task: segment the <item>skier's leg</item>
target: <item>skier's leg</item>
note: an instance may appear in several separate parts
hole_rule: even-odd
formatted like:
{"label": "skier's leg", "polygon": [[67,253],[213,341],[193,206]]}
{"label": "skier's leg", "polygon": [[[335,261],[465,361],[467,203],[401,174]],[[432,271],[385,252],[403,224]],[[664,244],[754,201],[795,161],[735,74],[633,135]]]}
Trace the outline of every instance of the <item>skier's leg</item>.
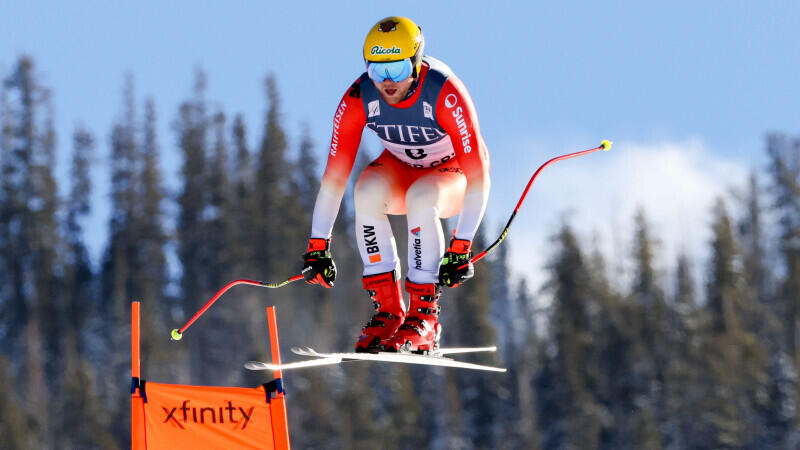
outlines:
{"label": "skier's leg", "polygon": [[409,181],[403,174],[405,167],[386,151],[379,158],[371,163],[360,176],[355,188],[356,235],[358,247],[364,264],[363,285],[373,302],[376,312],[363,328],[355,346],[356,352],[377,352],[393,335],[404,320],[405,310],[400,283],[400,266],[394,237],[387,217],[388,213],[403,213],[405,205],[404,193]]}
{"label": "skier's leg", "polygon": [[405,194],[409,181],[404,173],[407,168],[389,153],[385,151],[379,158],[374,161],[363,171],[356,184],[354,192],[355,214],[355,234],[357,238],[357,244],[364,266],[363,276],[387,272],[395,269],[399,271],[400,263],[397,253],[396,242],[391,229],[387,214],[402,214],[405,210]]}
{"label": "skier's leg", "polygon": [[408,279],[415,283],[438,283],[438,268],[445,249],[445,242],[440,219],[454,216],[460,212],[466,186],[466,179],[457,164],[451,163],[444,167],[432,170],[413,182],[406,193],[406,203],[408,226],[408,260],[409,268]]}
{"label": "skier's leg", "polygon": [[438,267],[445,248],[444,238],[439,219],[453,216],[460,211],[466,186],[466,179],[456,163],[452,163],[444,167],[430,171],[412,183],[406,194],[406,201],[409,235],[409,271],[405,286],[410,296],[410,304],[403,324],[389,341],[383,345],[387,351],[405,350],[418,352],[435,350],[438,346],[441,329],[438,319],[440,309],[439,300],[441,289],[438,285]]}

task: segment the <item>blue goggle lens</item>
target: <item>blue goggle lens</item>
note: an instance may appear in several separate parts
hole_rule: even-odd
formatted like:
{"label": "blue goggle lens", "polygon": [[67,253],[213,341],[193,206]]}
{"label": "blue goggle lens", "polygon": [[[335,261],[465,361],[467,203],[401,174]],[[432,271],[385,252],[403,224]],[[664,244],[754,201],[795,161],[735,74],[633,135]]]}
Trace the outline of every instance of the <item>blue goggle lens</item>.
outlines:
{"label": "blue goggle lens", "polygon": [[399,82],[405,80],[411,75],[413,68],[410,58],[405,60],[389,62],[371,62],[367,64],[367,71],[370,78],[374,81],[380,83],[387,79],[390,79],[394,82]]}

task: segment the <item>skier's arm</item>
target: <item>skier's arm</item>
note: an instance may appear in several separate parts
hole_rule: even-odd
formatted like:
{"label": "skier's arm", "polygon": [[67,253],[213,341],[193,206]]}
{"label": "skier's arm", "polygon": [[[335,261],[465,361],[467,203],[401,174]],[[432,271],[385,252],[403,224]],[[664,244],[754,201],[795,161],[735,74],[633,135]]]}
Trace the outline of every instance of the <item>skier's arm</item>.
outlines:
{"label": "skier's arm", "polygon": [[488,150],[481,135],[476,111],[471,98],[462,82],[455,77],[450,77],[444,85],[439,96],[436,109],[437,121],[450,137],[460,166],[464,172],[467,182],[465,195],[454,238],[460,240],[471,242],[482,219],[487,204],[490,187],[489,169],[490,165]]}
{"label": "skier's arm", "polygon": [[312,221],[311,238],[326,239],[330,238],[334,222],[339,210],[341,202],[359,147],[364,126],[366,125],[366,116],[360,94],[359,81],[356,81],[344,96],[338,106],[333,119],[333,129],[327,164],[322,179],[320,189],[315,204]]}

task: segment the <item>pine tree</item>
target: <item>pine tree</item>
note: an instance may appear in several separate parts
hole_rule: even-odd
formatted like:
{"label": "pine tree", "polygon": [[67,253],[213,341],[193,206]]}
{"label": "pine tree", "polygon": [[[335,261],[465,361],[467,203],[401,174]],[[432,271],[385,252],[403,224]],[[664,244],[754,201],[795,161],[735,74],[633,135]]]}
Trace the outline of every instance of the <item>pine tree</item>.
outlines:
{"label": "pine tree", "polygon": [[663,295],[657,285],[655,270],[653,266],[654,252],[654,244],[644,212],[641,208],[636,214],[635,219],[634,257],[635,265],[635,270],[634,283],[632,291],[637,298],[639,304],[649,307],[651,307],[661,300]]}
{"label": "pine tree", "polygon": [[[133,223],[137,193],[134,188],[139,185],[136,170],[137,158],[135,93],[132,76],[128,75],[125,80],[123,91],[123,110],[121,118],[114,124],[111,133],[110,183],[111,195],[111,215],[109,223],[109,242],[103,258],[101,277],[101,302],[99,314],[108,319],[103,322],[101,334],[110,340],[110,350],[107,354],[108,360],[102,363],[107,368],[103,388],[108,392],[117,392],[116,380],[124,375],[129,359],[125,353],[113,350],[119,348],[125,348],[130,335],[129,316],[129,302],[135,299],[133,291],[132,274],[136,264],[132,251],[135,232]],[[117,439],[127,439],[129,430],[120,426],[114,431]],[[127,418],[125,411],[119,409],[118,413]],[[109,400],[110,407],[116,404],[113,400]]]}
{"label": "pine tree", "polygon": [[593,352],[587,356],[591,367],[597,367],[594,394],[597,401],[607,413],[608,423],[600,435],[599,448],[660,448],[659,434],[653,434],[654,402],[651,390],[655,384],[653,375],[654,361],[647,347],[648,325],[654,311],[658,311],[659,294],[655,285],[656,277],[652,264],[654,246],[642,212],[637,215],[633,249],[634,271],[632,293],[638,289],[641,295],[634,293],[623,295],[617,292],[608,278],[605,259],[600,251],[600,239],[595,235],[593,250],[586,262],[587,290],[593,300],[585,306],[590,328],[587,332],[593,345]]}
{"label": "pine tree", "polygon": [[36,446],[35,444],[36,440],[30,427],[28,419],[20,406],[22,400],[18,395],[13,388],[14,382],[12,374],[10,373],[8,360],[0,355],[0,434],[5,448],[16,449],[32,448]]}
{"label": "pine tree", "polygon": [[63,351],[63,399],[56,406],[60,412],[54,415],[57,421],[56,434],[64,447],[112,447],[113,437],[108,433],[107,412],[100,402],[95,381],[96,370],[87,360],[88,349],[96,337],[86,331],[90,326],[92,316],[96,316],[97,310],[96,300],[97,296],[95,278],[83,236],[83,223],[91,210],[91,178],[89,172],[94,153],[94,137],[85,128],[79,127],[73,135],[73,150],[71,172],[72,183],[66,201],[65,248],[64,307],[63,319],[65,327],[62,345]]}
{"label": "pine tree", "polygon": [[548,287],[553,293],[553,317],[551,321],[552,356],[546,363],[538,383],[542,398],[541,415],[545,432],[542,448],[599,448],[602,430],[609,422],[608,412],[597,400],[595,391],[600,372],[591,362],[595,350],[592,339],[589,312],[595,305],[591,293],[589,272],[576,236],[568,225],[563,225],[557,237],[558,249],[550,265],[552,275]]}
{"label": "pine tree", "polygon": [[795,425],[797,418],[797,400],[798,382],[797,375],[789,356],[783,351],[777,351],[771,355],[768,371],[767,393],[768,399],[762,407],[761,413],[764,417],[764,433],[758,436],[760,443],[768,448],[796,448],[800,442],[800,432]]}
{"label": "pine tree", "polygon": [[[209,264],[204,270],[209,286],[215,289],[234,279],[242,278],[235,270],[241,267],[238,258],[242,257],[238,246],[248,245],[248,242],[236,242],[239,224],[236,223],[236,204],[230,174],[230,161],[227,137],[227,119],[223,112],[217,112],[212,119],[210,134],[212,139],[206,167],[207,186],[204,217],[206,232],[206,242]],[[243,382],[244,370],[235,371],[231,369],[231,349],[243,349],[237,356],[244,357],[252,346],[253,334],[246,332],[231,332],[255,316],[260,319],[261,329],[250,331],[264,333],[264,308],[249,301],[242,305],[226,304],[208,313],[207,322],[211,328],[205,328],[204,333],[208,333],[207,347],[208,356],[205,369],[207,381],[216,384],[239,384]],[[230,302],[238,302],[243,292],[231,293]]]}
{"label": "pine tree", "polygon": [[[4,313],[7,308],[7,299],[10,295],[6,287],[11,285],[10,281],[11,267],[6,266],[6,250],[8,246],[7,240],[10,234],[8,219],[13,210],[12,205],[14,191],[12,180],[12,175],[15,169],[13,162],[13,119],[8,97],[8,92],[4,85],[0,85],[0,176],[0,214],[0,286],[4,286],[0,290],[0,313]],[[0,347],[8,348],[7,341],[0,336]]]}
{"label": "pine tree", "polygon": [[65,373],[64,393],[65,399],[63,406],[65,413],[63,417],[63,428],[58,437],[58,448],[121,448],[129,443],[112,435],[108,410],[102,403],[100,397],[96,396],[97,388],[96,384],[95,369],[83,357],[68,361]]}
{"label": "pine tree", "polygon": [[317,160],[313,153],[314,145],[308,125],[305,125],[302,130],[297,163],[296,185],[298,190],[298,203],[302,206],[303,210],[308,212],[313,211],[315,201],[320,185],[320,175],[317,171]]}
{"label": "pine tree", "polygon": [[3,260],[8,286],[0,304],[7,329],[5,335],[9,340],[3,347],[12,360],[21,362],[21,391],[25,393],[26,401],[24,405],[38,437],[37,445],[51,446],[53,437],[52,423],[47,412],[50,390],[44,373],[55,368],[61,361],[58,353],[60,341],[59,306],[60,263],[58,259],[59,235],[57,231],[56,214],[59,204],[56,196],[57,188],[52,172],[55,159],[55,137],[49,91],[39,84],[34,73],[34,62],[29,58],[24,56],[19,59],[13,72],[4,82],[3,106],[5,110],[3,115],[2,206],[0,213],[0,256]]}
{"label": "pine tree", "polygon": [[133,231],[131,253],[134,263],[132,274],[132,299],[142,301],[141,316],[141,351],[148,356],[150,376],[158,379],[175,373],[166,369],[166,363],[176,357],[174,349],[168,349],[156,343],[162,341],[165,332],[168,328],[165,320],[173,306],[164,292],[169,281],[165,250],[168,240],[165,224],[166,214],[164,208],[164,202],[166,195],[161,172],[160,149],[157,133],[157,118],[153,99],[147,99],[144,105],[144,115],[142,125],[136,129],[137,136],[142,136],[137,141],[136,150],[135,177],[138,181],[134,188],[136,195],[134,206],[134,215],[131,219]]}
{"label": "pine tree", "polygon": [[663,290],[658,283],[656,271],[654,267],[654,248],[657,244],[652,237],[644,212],[640,209],[635,218],[634,261],[635,273],[631,296],[634,307],[641,315],[641,330],[636,343],[639,348],[636,355],[638,370],[633,369],[635,380],[635,402],[639,404],[640,414],[635,418],[631,444],[636,447],[659,448],[662,446],[659,434],[653,434],[657,429],[656,423],[665,419],[658,413],[665,410],[664,386],[668,366],[673,359],[669,329],[670,315]]}
{"label": "pine tree", "polygon": [[714,447],[749,447],[758,444],[758,411],[765,402],[761,393],[765,391],[767,358],[755,335],[744,328],[742,317],[747,314],[756,299],[748,298],[741,284],[738,243],[734,239],[731,219],[722,200],[718,200],[714,207],[712,254],[707,287],[707,308],[710,320],[708,330],[701,338],[698,350],[703,357],[700,361],[705,376],[701,379],[705,397],[701,434],[704,444]]}
{"label": "pine tree", "polygon": [[94,276],[88,251],[83,240],[83,223],[91,211],[91,195],[92,187],[90,171],[95,149],[95,141],[93,136],[86,128],[78,127],[73,134],[73,148],[71,172],[72,183],[66,202],[66,228],[65,233],[67,248],[66,262],[67,268],[65,279],[65,300],[66,320],[70,325],[70,332],[74,334],[75,352],[83,353],[82,339],[85,335],[81,333],[91,314],[95,313],[93,302],[97,297],[94,287]]}
{"label": "pine tree", "polygon": [[[760,335],[772,353],[769,370],[769,383],[770,399],[764,410],[765,420],[769,435],[767,440],[787,448],[798,445],[800,438],[798,434],[798,415],[795,411],[799,396],[796,379],[800,362],[800,347],[798,343],[800,331],[800,140],[778,133],[772,133],[767,136],[768,175],[770,179],[769,190],[771,197],[771,211],[777,218],[779,259],[768,266],[773,273],[782,273],[783,277],[770,280],[756,278],[758,271],[750,279],[767,285],[756,284],[760,296],[766,295],[770,302],[768,319],[776,318],[781,326],[772,326],[769,320]],[[745,263],[756,264],[763,249],[757,246],[758,229],[750,228],[744,236],[749,238]],[[753,176],[748,194],[748,212],[758,212],[757,182]],[[758,224],[757,220],[750,219],[749,223]]]}
{"label": "pine tree", "polygon": [[702,422],[701,412],[704,408],[700,386],[704,384],[705,374],[701,368],[705,355],[698,353],[696,349],[699,345],[698,334],[700,323],[697,297],[689,258],[684,252],[678,256],[675,272],[675,283],[674,294],[670,303],[669,340],[671,347],[671,357],[666,369],[667,374],[664,389],[665,402],[663,412],[662,429],[665,439],[665,448],[689,448],[691,442],[695,449],[700,443],[696,440],[703,434],[698,424]]}
{"label": "pine tree", "polygon": [[536,449],[540,448],[541,432],[539,428],[539,417],[537,409],[538,397],[534,386],[534,382],[537,370],[537,362],[541,359],[542,347],[537,334],[537,314],[534,308],[534,301],[530,295],[527,281],[523,278],[518,285],[512,301],[516,306],[513,310],[518,311],[520,327],[514,329],[514,340],[519,343],[512,345],[512,359],[508,369],[513,375],[516,386],[512,385],[511,390],[511,411],[510,416],[514,417],[516,411],[516,419],[508,424],[509,430],[508,435],[510,442],[509,448],[517,448]]}
{"label": "pine tree", "polygon": [[133,79],[129,75],[125,80],[122,115],[112,128],[111,139],[111,217],[109,225],[109,243],[103,259],[101,274],[101,294],[100,315],[105,318],[101,334],[109,345],[106,359],[100,362],[104,368],[101,385],[106,395],[107,407],[113,411],[112,427],[115,438],[122,442],[129,438],[130,429],[123,424],[130,419],[130,409],[122,406],[127,402],[124,391],[119,390],[119,380],[126,376],[129,369],[130,353],[117,350],[129,348],[130,330],[130,301],[143,302],[141,322],[142,336],[142,353],[148,357],[151,375],[156,377],[168,373],[168,368],[162,363],[177,355],[168,353],[164,347],[155,345],[156,340],[166,332],[162,319],[169,308],[165,303],[166,271],[164,217],[162,202],[165,196],[161,182],[155,111],[152,100],[145,103],[144,118],[138,117]]}
{"label": "pine tree", "polygon": [[537,357],[538,345],[535,335],[535,316],[533,315],[531,302],[524,279],[514,292],[511,292],[508,250],[513,244],[507,239],[502,246],[497,247],[489,262],[491,301],[491,318],[497,333],[497,345],[502,365],[508,369],[508,383],[498,383],[497,388],[499,396],[497,407],[499,433],[506,448],[534,448],[538,437],[535,408],[535,394],[532,387],[533,371],[533,363]]}
{"label": "pine tree", "polygon": [[104,395],[106,405],[111,411],[112,434],[119,443],[129,440],[129,427],[123,425],[130,419],[129,409],[120,406],[127,403],[127,396],[119,391],[118,380],[125,378],[129,359],[127,352],[117,351],[130,339],[129,310],[127,306],[132,299],[130,274],[133,269],[133,263],[129,250],[132,233],[130,229],[135,195],[132,188],[138,182],[135,178],[135,112],[133,84],[132,78],[127,76],[123,96],[123,118],[113,126],[111,137],[111,217],[109,225],[109,242],[104,257],[101,275],[100,316],[106,318],[102,323],[101,333],[109,342],[104,359],[99,362],[105,369],[101,383],[101,391]]}
{"label": "pine tree", "polygon": [[708,286],[708,296],[707,300],[712,320],[711,327],[714,332],[722,333],[736,330],[741,327],[741,300],[737,295],[737,290],[739,270],[735,266],[738,253],[732,232],[730,219],[723,201],[719,198],[714,207],[715,221],[713,225],[714,237],[712,243],[713,253]]}
{"label": "pine tree", "polygon": [[[18,97],[10,80],[4,80],[0,94],[0,167],[0,237],[0,308],[1,326],[6,330],[0,337],[0,396],[0,433],[5,444],[12,448],[34,447],[37,443],[26,408],[20,406],[22,400],[18,394],[22,390],[17,388],[18,384],[7,357],[14,361],[20,361],[24,342],[17,337],[26,317],[25,302],[21,288],[24,267],[19,240],[27,230],[19,229],[22,219],[22,205],[25,201],[24,195],[29,191],[23,190],[23,183],[28,164],[28,154],[18,150],[18,125],[19,117],[10,103]],[[25,64],[23,58],[18,64]]]}
{"label": "pine tree", "polygon": [[[188,317],[195,313],[220,286],[209,279],[212,266],[219,265],[211,245],[212,235],[211,223],[219,213],[210,203],[209,188],[210,161],[208,156],[211,152],[208,145],[211,125],[207,110],[205,73],[200,69],[196,69],[193,98],[183,103],[180,107],[175,126],[184,160],[182,169],[183,181],[182,191],[178,198],[179,213],[177,234],[179,259],[183,268],[181,282],[184,317]],[[215,355],[220,349],[218,345],[222,333],[226,332],[219,322],[222,308],[217,307],[205,314],[202,320],[193,325],[194,338],[189,342],[190,370],[193,383],[207,384],[216,382],[213,375],[219,375],[219,362]]]}
{"label": "pine tree", "polygon": [[[294,269],[291,274],[284,263],[282,273],[277,276],[282,278],[299,273],[301,268],[299,256],[303,254],[308,242],[315,197],[319,191],[319,177],[316,173],[316,161],[313,154],[313,144],[307,127],[303,129],[296,158],[284,160],[284,166],[287,171],[286,186],[279,219],[283,224],[278,233],[281,237],[282,253],[280,257],[294,262],[291,266]],[[330,295],[329,289],[321,289],[318,285],[312,289],[300,283],[288,287],[282,292],[283,298],[294,299],[302,298],[309,305],[299,308],[284,308],[292,317],[293,321],[304,323],[318,323],[323,313],[321,307]],[[339,251],[335,252],[337,264],[341,266]],[[341,285],[342,278],[338,277],[337,285]]]}
{"label": "pine tree", "polygon": [[793,140],[782,134],[770,134],[767,139],[767,151],[770,162],[769,169],[773,199],[773,207],[778,216],[779,224],[781,261],[785,275],[780,285],[777,297],[779,316],[783,318],[785,333],[785,345],[795,364],[795,372],[800,365],[800,346],[796,343],[800,342],[800,139]]}
{"label": "pine tree", "polygon": [[766,237],[764,227],[764,209],[762,205],[762,190],[755,172],[749,177],[744,194],[737,196],[743,211],[737,222],[736,237],[741,243],[741,258],[744,295],[750,299],[746,304],[751,306],[743,317],[743,327],[758,336],[763,345],[773,353],[785,350],[780,315],[780,306],[775,301],[775,280],[768,266]]}
{"label": "pine tree", "polygon": [[[257,181],[255,177],[256,169],[248,142],[246,125],[241,115],[237,115],[234,119],[231,131],[232,157],[227,166],[233,168],[228,179],[226,215],[226,253],[228,261],[226,273],[229,279],[247,278],[252,279],[265,279],[264,267],[256,260],[256,254],[262,242],[260,232],[257,228],[257,224],[263,212],[263,208],[259,207],[256,199]],[[249,359],[264,358],[263,346],[254,348],[252,340],[263,335],[264,323],[264,296],[273,296],[275,292],[261,292],[243,289],[226,294],[233,296],[230,300],[237,303],[237,307],[230,310],[233,315],[230,320],[238,326],[245,325],[246,332],[229,337],[231,345],[238,345],[242,348],[250,349]],[[262,382],[255,374],[245,373],[242,381],[246,386]],[[221,130],[218,123],[216,140],[218,149],[223,139],[220,134]],[[280,307],[279,321],[286,324],[284,310]],[[283,342],[287,342],[287,327],[282,327]],[[293,386],[287,387],[296,392]]]}
{"label": "pine tree", "polygon": [[286,206],[288,182],[286,153],[287,149],[287,138],[281,123],[280,98],[275,77],[271,75],[265,79],[265,87],[268,106],[259,153],[255,186],[256,202],[259,208],[256,225],[259,241],[256,247],[256,260],[268,278],[284,276],[283,263],[290,248],[284,244],[285,223],[283,213]]}
{"label": "pine tree", "polygon": [[[495,330],[491,322],[490,267],[485,263],[476,265],[474,279],[454,289],[447,289],[442,295],[442,315],[447,317],[447,322],[443,326],[443,346],[480,347],[496,341]],[[462,413],[467,438],[478,448],[494,448],[499,441],[498,416],[498,393],[492,376],[486,373],[477,374],[462,372],[455,375],[461,397]],[[476,361],[485,364],[499,364],[495,354],[476,355]],[[485,248],[485,239],[480,229],[473,240],[473,246],[477,249]]]}
{"label": "pine tree", "polygon": [[[231,223],[233,208],[233,195],[230,182],[228,147],[226,137],[226,117],[224,113],[219,112],[213,116],[213,136],[212,149],[207,166],[208,172],[207,193],[209,197],[207,211],[209,231],[209,239],[210,253],[215,256],[218,262],[215,266],[222,267],[230,267],[235,261],[230,253],[228,244],[232,240],[235,224]],[[221,286],[230,274],[225,270],[215,270],[210,274],[212,284]]]}
{"label": "pine tree", "polygon": [[738,230],[741,237],[744,269],[744,274],[747,279],[747,284],[753,288],[759,301],[763,303],[770,303],[770,273],[766,264],[766,248],[764,224],[764,209],[762,202],[761,187],[756,173],[752,172],[749,178],[746,191],[742,202],[745,209],[745,213],[738,223]]}
{"label": "pine tree", "polygon": [[512,243],[507,240],[504,244],[496,248],[495,253],[491,259],[490,270],[491,277],[490,286],[491,297],[490,301],[491,319],[497,332],[497,345],[501,359],[505,365],[510,363],[516,350],[515,341],[518,341],[519,328],[526,326],[528,324],[521,324],[519,312],[510,291],[509,280],[511,275],[508,265],[508,249],[512,247]]}
{"label": "pine tree", "polygon": [[232,272],[249,277],[258,278],[262,276],[260,271],[256,269],[254,243],[258,241],[254,228],[254,213],[257,209],[254,195],[255,187],[254,168],[247,140],[247,130],[244,120],[241,115],[236,115],[232,127],[232,141],[234,149],[232,167],[232,174],[230,181],[232,193],[231,220],[234,226],[234,234],[230,243],[230,253],[233,265]]}
{"label": "pine tree", "polygon": [[[376,422],[375,417],[378,413],[374,393],[369,390],[368,386],[369,382],[370,368],[366,367],[358,367],[349,370],[336,388],[341,391],[337,396],[335,404],[337,414],[334,420],[334,424],[340,448],[379,448],[388,445],[379,431],[379,426]],[[329,441],[329,437],[320,437],[325,441]],[[330,444],[323,443],[323,447]]]}

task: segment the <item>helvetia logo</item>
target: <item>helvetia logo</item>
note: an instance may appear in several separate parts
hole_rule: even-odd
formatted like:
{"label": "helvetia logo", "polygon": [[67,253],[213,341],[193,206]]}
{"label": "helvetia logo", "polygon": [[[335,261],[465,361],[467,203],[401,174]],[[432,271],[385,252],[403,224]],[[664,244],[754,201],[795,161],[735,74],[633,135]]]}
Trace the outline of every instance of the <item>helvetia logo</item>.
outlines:
{"label": "helvetia logo", "polygon": [[413,236],[415,237],[413,241],[414,257],[415,269],[422,270],[421,249],[421,242],[420,235],[421,227],[417,227],[410,230]]}
{"label": "helvetia logo", "polygon": [[184,400],[180,406],[175,406],[170,409],[162,406],[165,415],[163,423],[170,422],[174,427],[185,429],[184,424],[190,423],[206,425],[213,424],[234,424],[233,429],[239,429],[244,430],[253,416],[255,406],[250,406],[247,411],[243,407],[233,405],[232,401],[228,401],[222,406],[217,407],[209,406],[189,406],[190,400]]}

